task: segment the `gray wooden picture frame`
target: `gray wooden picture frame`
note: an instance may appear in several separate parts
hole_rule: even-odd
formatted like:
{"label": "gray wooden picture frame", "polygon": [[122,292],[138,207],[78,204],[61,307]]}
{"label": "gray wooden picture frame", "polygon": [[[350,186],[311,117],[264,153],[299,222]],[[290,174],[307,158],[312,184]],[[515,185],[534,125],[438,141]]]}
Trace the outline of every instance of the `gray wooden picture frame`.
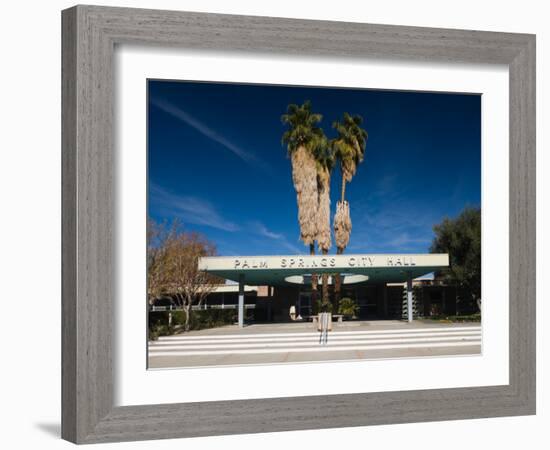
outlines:
{"label": "gray wooden picture frame", "polygon": [[[535,414],[535,35],[256,17],[89,6],[77,6],[62,11],[62,438],[78,443],[88,443],[280,431]],[[509,71],[510,268],[509,287],[509,384],[498,386],[247,400],[114,407],[113,398],[113,324],[115,271],[114,252],[114,169],[113,56],[115,45],[127,43],[186,48],[356,58],[381,58],[508,65]]]}

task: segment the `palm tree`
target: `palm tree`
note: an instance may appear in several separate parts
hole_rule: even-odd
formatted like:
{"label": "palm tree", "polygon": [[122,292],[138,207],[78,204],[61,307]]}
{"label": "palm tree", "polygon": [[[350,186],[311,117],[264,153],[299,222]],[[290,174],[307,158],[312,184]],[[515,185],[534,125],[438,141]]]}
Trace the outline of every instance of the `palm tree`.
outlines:
{"label": "palm tree", "polygon": [[[367,132],[362,128],[363,118],[358,115],[351,115],[345,111],[342,122],[336,121],[332,124],[337,132],[337,136],[331,142],[335,156],[340,163],[342,180],[341,189],[341,198],[338,202],[334,219],[334,230],[337,249],[337,254],[342,254],[347,246],[351,235],[352,224],[350,215],[349,204],[345,199],[345,193],[346,183],[351,181],[356,172],[358,165],[363,161],[366,144],[368,136]],[[337,273],[335,281],[335,293],[336,301],[340,299],[341,285],[341,277]]]}
{"label": "palm tree", "polygon": [[[319,248],[323,255],[327,255],[331,246],[330,199],[330,181],[331,173],[335,162],[333,148],[327,142],[318,147],[315,155],[317,163],[317,180],[318,198],[317,221],[317,243]],[[330,302],[328,288],[328,273],[322,274],[322,304],[325,309]]]}
{"label": "palm tree", "polygon": [[[315,154],[318,148],[324,146],[326,142],[325,134],[318,124],[322,119],[322,114],[312,113],[310,101],[305,101],[303,105],[290,104],[287,108],[287,113],[281,116],[282,123],[289,127],[282,136],[282,143],[287,145],[288,153],[291,159],[293,183],[297,194],[298,218],[300,229],[300,239],[309,247],[311,256],[315,254],[315,241],[317,237],[317,217],[318,201],[317,178],[317,166]],[[312,282],[313,300],[316,301],[317,277],[312,274]]]}
{"label": "palm tree", "polygon": [[345,111],[342,122],[336,121],[332,124],[337,132],[337,137],[332,140],[335,156],[340,162],[342,176],[341,195],[341,202],[345,203],[345,192],[346,182],[350,182],[355,174],[358,166],[363,160],[368,134],[361,126],[363,122],[363,118],[359,115],[351,115]]}

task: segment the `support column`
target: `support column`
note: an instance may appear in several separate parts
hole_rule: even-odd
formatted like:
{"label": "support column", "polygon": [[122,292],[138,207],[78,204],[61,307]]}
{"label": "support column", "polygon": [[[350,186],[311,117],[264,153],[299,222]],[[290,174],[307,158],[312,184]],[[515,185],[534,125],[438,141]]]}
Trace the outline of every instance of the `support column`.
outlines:
{"label": "support column", "polygon": [[384,318],[388,319],[388,298],[387,285],[385,282],[383,285],[383,310]]}
{"label": "support column", "polygon": [[408,322],[411,323],[413,319],[413,292],[412,277],[412,273],[408,271],[407,284],[407,314]]}
{"label": "support column", "polygon": [[238,325],[240,328],[244,327],[244,274],[240,274],[239,277],[239,283],[238,306]]}

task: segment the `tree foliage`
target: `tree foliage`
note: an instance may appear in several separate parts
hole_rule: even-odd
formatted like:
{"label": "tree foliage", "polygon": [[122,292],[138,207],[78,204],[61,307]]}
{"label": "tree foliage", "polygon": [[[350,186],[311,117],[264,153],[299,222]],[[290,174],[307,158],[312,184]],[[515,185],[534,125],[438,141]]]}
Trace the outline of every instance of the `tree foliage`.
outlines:
{"label": "tree foliage", "polygon": [[175,220],[170,226],[165,222],[160,224],[148,218],[147,229],[147,295],[148,301],[151,305],[157,299],[167,294],[170,282],[170,271],[166,269],[170,266],[168,250],[169,244],[176,236],[179,225]]}
{"label": "tree foliage", "polygon": [[290,104],[287,108],[287,113],[281,116],[282,123],[289,127],[283,134],[282,142],[287,145],[288,154],[291,158],[293,182],[297,196],[298,218],[300,229],[300,238],[306,245],[310,246],[310,250],[313,254],[318,231],[317,222],[318,197],[317,176],[317,165],[315,155],[319,148],[325,147],[327,142],[324,132],[318,125],[322,119],[322,115],[313,113],[310,102],[306,101],[303,105]]}
{"label": "tree foliage", "polygon": [[341,254],[349,243],[351,232],[351,217],[349,211],[349,205],[345,198],[345,191],[346,183],[351,181],[357,170],[358,165],[363,161],[366,145],[368,135],[366,130],[362,128],[363,118],[359,115],[351,115],[345,111],[342,121],[334,121],[333,126],[337,133],[337,137],[331,140],[331,147],[333,148],[334,156],[339,162],[342,176],[341,193],[341,198],[337,205],[336,213],[334,219],[334,225],[335,237],[338,253]]}
{"label": "tree foliage", "polygon": [[441,223],[434,226],[433,230],[435,234],[430,250],[433,253],[448,253],[450,260],[450,268],[440,273],[447,281],[457,285],[471,295],[474,300],[481,301],[481,208],[467,207],[455,218],[445,218]]}
{"label": "tree foliage", "polygon": [[289,127],[284,133],[282,137],[282,143],[287,145],[288,153],[290,157],[294,151],[303,146],[313,155],[319,146],[324,146],[326,139],[323,129],[317,125],[322,121],[322,115],[317,113],[313,113],[311,107],[311,102],[308,100],[301,105],[289,104],[287,108],[287,113],[281,116],[281,121]]}
{"label": "tree foliage", "polygon": [[[317,165],[317,187],[318,195],[317,218],[317,242],[319,249],[324,255],[328,254],[332,243],[331,234],[330,209],[331,205],[330,194],[330,187],[331,173],[335,162],[333,150],[330,146],[326,145],[318,148],[315,157]],[[328,280],[328,273],[322,274],[322,300],[325,305],[329,303]]]}
{"label": "tree foliage", "polygon": [[[327,255],[332,243],[330,216],[330,182],[332,170],[338,160],[342,174],[341,201],[337,202],[337,211],[333,221],[338,255],[343,252],[349,241],[351,230],[351,219],[349,213],[349,205],[345,200],[345,191],[346,183],[351,181],[356,172],[358,166],[363,160],[368,134],[362,127],[363,117],[344,112],[342,120],[332,123],[337,135],[330,142],[319,125],[323,115],[312,112],[310,101],[305,101],[302,105],[290,104],[287,108],[287,112],[281,116],[281,121],[289,127],[283,134],[281,143],[286,144],[292,164],[292,177],[297,196],[300,238],[305,244],[310,246],[310,254],[314,254],[316,241],[321,252]],[[328,288],[328,274],[322,276],[323,286],[323,304],[329,303]],[[317,288],[317,276],[312,273],[312,288],[315,294]],[[338,297],[341,278],[336,274]]]}
{"label": "tree foliage", "polygon": [[334,121],[333,126],[337,133],[337,137],[330,142],[332,146],[336,157],[340,163],[342,175],[342,184],[341,201],[344,202],[345,188],[345,183],[351,181],[356,172],[358,165],[363,161],[366,145],[368,135],[366,130],[362,128],[363,118],[359,115],[351,115],[345,111],[342,121]]}
{"label": "tree foliage", "polygon": [[[330,145],[333,150],[334,156],[340,165],[341,175],[341,191],[340,199],[336,205],[336,211],[333,222],[334,233],[337,250],[337,254],[342,254],[347,246],[351,236],[352,223],[351,218],[349,204],[345,199],[345,195],[346,183],[351,181],[355,175],[358,165],[363,161],[368,135],[367,131],[362,127],[363,119],[360,115],[354,115],[344,112],[342,120],[333,122],[333,128],[337,131],[337,136],[331,140]],[[335,297],[338,302],[341,292],[341,274],[335,274]]]}
{"label": "tree foliage", "polygon": [[164,223],[158,224],[150,220],[148,230],[147,278],[148,282],[148,298],[150,303],[162,296],[170,296],[186,311],[186,319],[185,328],[188,329],[193,304],[201,304],[208,295],[221,280],[203,271],[199,270],[198,263],[200,257],[216,255],[216,247],[202,235],[196,232],[188,232],[182,229],[178,222],[174,221],[171,225]]}
{"label": "tree foliage", "polygon": [[317,214],[317,241],[319,249],[323,252],[328,252],[331,246],[331,233],[330,210],[331,205],[330,190],[331,173],[335,163],[334,154],[330,146],[326,145],[317,149],[314,156],[316,161],[317,177],[317,191],[318,195]]}
{"label": "tree foliage", "polygon": [[[293,183],[296,191],[298,211],[298,220],[300,228],[300,238],[304,244],[309,246],[311,255],[315,254],[315,243],[318,237],[319,227],[318,204],[319,200],[318,183],[318,176],[316,156],[318,150],[327,147],[327,140],[323,130],[319,125],[323,115],[312,112],[310,101],[305,101],[302,105],[288,104],[287,113],[281,116],[281,121],[289,128],[283,133],[282,143],[287,145],[288,154],[291,158]],[[317,275],[313,273],[311,278],[314,297],[316,297],[318,280]]]}

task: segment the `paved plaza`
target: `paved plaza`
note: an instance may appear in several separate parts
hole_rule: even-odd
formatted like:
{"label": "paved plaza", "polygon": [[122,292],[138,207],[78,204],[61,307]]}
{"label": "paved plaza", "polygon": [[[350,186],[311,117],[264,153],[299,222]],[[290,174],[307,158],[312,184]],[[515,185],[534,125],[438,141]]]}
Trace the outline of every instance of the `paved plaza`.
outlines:
{"label": "paved plaza", "polygon": [[312,361],[333,361],[454,355],[481,355],[481,327],[479,323],[454,324],[423,321],[408,323],[401,321],[361,321],[335,324],[326,344],[320,343],[320,333],[314,329],[312,323],[255,324],[244,327],[230,326],[190,332],[172,336],[161,337],[156,341],[149,341],[149,368],[163,368],[305,362]]}

